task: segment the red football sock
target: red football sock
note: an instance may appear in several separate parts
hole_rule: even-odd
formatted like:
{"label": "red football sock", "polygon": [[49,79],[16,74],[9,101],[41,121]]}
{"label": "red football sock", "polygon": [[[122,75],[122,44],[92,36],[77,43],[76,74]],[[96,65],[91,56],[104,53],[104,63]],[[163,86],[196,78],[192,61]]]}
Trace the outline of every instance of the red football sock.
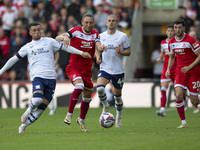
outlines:
{"label": "red football sock", "polygon": [[71,96],[70,101],[68,112],[71,113],[73,113],[74,109],[75,106],[82,91],[82,89],[74,89],[74,90]]}
{"label": "red football sock", "polygon": [[81,119],[85,119],[87,113],[89,108],[89,102],[84,102],[82,99],[80,110],[80,117]]}
{"label": "red football sock", "polygon": [[196,104],[195,109],[198,109],[198,105],[197,106]]}
{"label": "red football sock", "polygon": [[162,90],[161,91],[161,107],[165,107],[166,105],[166,91]]}
{"label": "red football sock", "polygon": [[183,100],[178,100],[180,101],[176,101],[176,107],[179,115],[181,119],[181,120],[185,120],[185,115],[184,108],[184,104]]}

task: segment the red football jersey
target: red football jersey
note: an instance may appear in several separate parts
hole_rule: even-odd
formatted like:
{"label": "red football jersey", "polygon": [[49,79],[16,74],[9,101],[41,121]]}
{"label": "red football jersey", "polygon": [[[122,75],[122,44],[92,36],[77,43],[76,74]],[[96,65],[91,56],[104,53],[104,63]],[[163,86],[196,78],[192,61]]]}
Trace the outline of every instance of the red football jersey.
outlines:
{"label": "red football jersey", "polygon": [[94,29],[89,33],[84,32],[82,27],[80,26],[76,26],[71,29],[68,31],[72,33],[71,43],[71,47],[72,46],[84,52],[88,52],[92,57],[91,59],[87,59],[82,57],[82,56],[74,54],[70,54],[70,62],[69,60],[70,65],[80,67],[86,69],[91,69],[95,52],[95,41],[99,36],[99,35],[98,31],[94,30]]}
{"label": "red football jersey", "polygon": [[[185,33],[184,32],[184,36],[181,40],[177,40],[175,35],[169,42],[169,50],[171,54],[175,53],[176,54],[177,62],[177,72],[181,72],[181,68],[185,66],[189,66],[190,64],[194,62],[197,57],[197,56],[194,52],[198,50],[200,50],[200,46],[198,42],[192,37]],[[186,73],[188,73],[197,72],[199,67],[199,63],[198,65],[194,67]]]}
{"label": "red football jersey", "polygon": [[[163,68],[165,70],[167,70],[169,57],[170,52],[169,51],[168,45],[169,41],[166,39],[164,40],[162,40],[161,43],[161,52],[164,52],[165,54],[165,58]],[[170,71],[171,72],[175,72],[176,68],[176,58],[174,64],[172,67]]]}

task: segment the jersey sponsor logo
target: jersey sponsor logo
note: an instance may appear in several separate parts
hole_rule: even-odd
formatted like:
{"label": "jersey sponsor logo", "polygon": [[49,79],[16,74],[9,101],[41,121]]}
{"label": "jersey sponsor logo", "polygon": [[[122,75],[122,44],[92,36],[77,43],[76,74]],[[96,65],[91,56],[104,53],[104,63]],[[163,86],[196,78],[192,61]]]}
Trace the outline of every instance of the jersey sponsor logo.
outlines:
{"label": "jersey sponsor logo", "polygon": [[108,44],[107,47],[107,49],[115,49],[114,45],[112,45]]}
{"label": "jersey sponsor logo", "polygon": [[38,48],[40,49],[32,50],[31,55],[35,55],[43,53],[48,53],[49,51],[50,50],[45,50],[42,48]]}
{"label": "jersey sponsor logo", "polygon": [[184,49],[175,49],[174,51],[178,54],[185,54]]}
{"label": "jersey sponsor logo", "polygon": [[195,42],[193,45],[194,48],[197,48],[199,46],[198,42]]}
{"label": "jersey sponsor logo", "polygon": [[165,54],[168,55],[170,54],[169,49],[167,48],[165,49],[164,50]]}
{"label": "jersey sponsor logo", "polygon": [[92,46],[93,42],[81,41],[82,45],[81,44],[81,48],[92,48]]}

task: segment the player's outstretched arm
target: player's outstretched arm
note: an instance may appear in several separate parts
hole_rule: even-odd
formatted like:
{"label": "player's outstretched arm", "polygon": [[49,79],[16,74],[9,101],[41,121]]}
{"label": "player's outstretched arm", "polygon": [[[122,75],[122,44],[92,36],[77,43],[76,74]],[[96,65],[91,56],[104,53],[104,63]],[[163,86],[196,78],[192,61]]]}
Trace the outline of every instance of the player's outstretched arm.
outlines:
{"label": "player's outstretched arm", "polygon": [[11,57],[2,68],[0,71],[0,76],[6,71],[14,65],[19,59],[16,55],[12,57]]}
{"label": "player's outstretched arm", "polygon": [[61,49],[70,53],[75,54],[81,55],[83,58],[87,58],[91,59],[92,58],[90,54],[88,52],[84,52],[77,49],[71,46],[66,47],[64,46],[63,45]]}
{"label": "player's outstretched arm", "polygon": [[60,35],[55,38],[56,40],[61,42],[62,41],[64,46],[68,47],[69,45],[70,47],[70,38],[68,34],[66,33],[64,33]]}

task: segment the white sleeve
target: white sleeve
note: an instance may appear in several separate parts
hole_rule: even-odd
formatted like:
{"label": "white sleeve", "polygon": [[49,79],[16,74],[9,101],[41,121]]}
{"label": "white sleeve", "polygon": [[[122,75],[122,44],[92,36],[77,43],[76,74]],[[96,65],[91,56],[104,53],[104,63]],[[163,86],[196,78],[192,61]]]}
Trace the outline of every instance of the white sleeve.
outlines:
{"label": "white sleeve", "polygon": [[66,47],[63,45],[61,49],[70,53],[75,54],[82,55],[83,51],[81,51],[71,46]]}
{"label": "white sleeve", "polygon": [[59,42],[54,39],[51,38],[47,39],[52,41],[50,42],[52,45],[54,52],[55,52],[61,49],[62,45],[63,44]]}
{"label": "white sleeve", "polygon": [[130,45],[129,40],[127,35],[124,35],[123,39],[123,43],[122,44],[123,48],[120,50],[124,50],[130,48]]}
{"label": "white sleeve", "polygon": [[11,57],[6,63],[0,71],[0,75],[1,75],[11,67],[20,59],[15,55],[16,56]]}

